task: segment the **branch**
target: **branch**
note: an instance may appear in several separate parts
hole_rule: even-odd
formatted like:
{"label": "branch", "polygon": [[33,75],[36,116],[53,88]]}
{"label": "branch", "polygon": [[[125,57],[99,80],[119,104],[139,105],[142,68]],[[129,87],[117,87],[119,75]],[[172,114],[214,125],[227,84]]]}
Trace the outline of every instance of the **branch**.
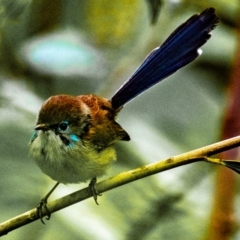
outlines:
{"label": "branch", "polygon": [[[99,193],[102,193],[112,189],[137,180],[154,174],[194,162],[203,161],[216,164],[225,166],[230,168],[234,170],[239,173],[240,171],[240,161],[228,160],[223,160],[215,158],[210,158],[209,156],[240,146],[240,136],[232,138],[219,142],[188,152],[168,158],[152,164],[146,165],[136,169],[121,173],[113,177],[103,181],[96,184],[96,188]],[[47,204],[48,210],[52,213],[76,203],[86,199],[92,197],[91,193],[87,187],[83,189],[78,191],[51,202]],[[4,235],[13,230],[39,219],[36,208],[33,209],[7,221],[0,224],[0,236]],[[43,211],[43,216],[47,216],[47,212]]]}

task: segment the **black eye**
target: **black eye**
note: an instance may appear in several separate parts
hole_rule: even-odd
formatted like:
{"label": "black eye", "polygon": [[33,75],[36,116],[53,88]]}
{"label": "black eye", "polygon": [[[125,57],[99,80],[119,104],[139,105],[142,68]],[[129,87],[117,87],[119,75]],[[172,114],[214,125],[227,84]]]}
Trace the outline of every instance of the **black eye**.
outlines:
{"label": "black eye", "polygon": [[70,124],[66,121],[62,121],[64,122],[59,123],[58,127],[58,131],[66,131],[68,129],[69,125]]}

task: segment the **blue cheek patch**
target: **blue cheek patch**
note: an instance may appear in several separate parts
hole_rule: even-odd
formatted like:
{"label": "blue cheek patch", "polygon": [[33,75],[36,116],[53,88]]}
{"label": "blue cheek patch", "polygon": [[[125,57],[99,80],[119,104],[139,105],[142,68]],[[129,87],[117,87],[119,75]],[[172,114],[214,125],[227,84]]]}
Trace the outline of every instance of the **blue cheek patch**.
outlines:
{"label": "blue cheek patch", "polygon": [[30,138],[30,142],[32,142],[36,139],[37,135],[37,131],[34,131],[31,136]]}
{"label": "blue cheek patch", "polygon": [[73,142],[78,142],[79,140],[79,139],[76,135],[72,134],[70,137]]}
{"label": "blue cheek patch", "polygon": [[73,148],[75,143],[79,141],[79,138],[75,135],[73,134],[70,136],[71,142],[69,145],[70,148]]}

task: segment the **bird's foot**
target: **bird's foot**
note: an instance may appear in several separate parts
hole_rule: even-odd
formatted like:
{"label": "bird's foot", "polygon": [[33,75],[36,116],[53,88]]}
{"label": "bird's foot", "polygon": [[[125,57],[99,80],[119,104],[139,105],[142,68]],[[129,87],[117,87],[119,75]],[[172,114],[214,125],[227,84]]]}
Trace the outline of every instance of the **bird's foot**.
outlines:
{"label": "bird's foot", "polygon": [[46,220],[50,220],[51,216],[51,212],[49,210],[47,206],[47,199],[45,196],[39,203],[39,205],[37,207],[37,212],[40,219],[43,224],[45,224],[45,222],[43,220],[43,209],[47,214],[46,213],[46,217],[47,215]]}
{"label": "bird's foot", "polygon": [[99,194],[96,188],[95,187],[97,181],[96,177],[95,177],[91,179],[89,186],[89,190],[92,194],[95,202],[98,206],[99,204],[97,201],[97,197],[102,195],[100,193]]}

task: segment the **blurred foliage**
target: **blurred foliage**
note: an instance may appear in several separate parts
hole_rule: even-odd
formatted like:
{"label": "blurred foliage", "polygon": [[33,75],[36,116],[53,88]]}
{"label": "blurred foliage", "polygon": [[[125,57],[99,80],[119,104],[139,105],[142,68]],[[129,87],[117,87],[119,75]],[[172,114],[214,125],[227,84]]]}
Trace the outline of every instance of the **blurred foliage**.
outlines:
{"label": "blurred foliage", "polygon": [[[239,13],[239,0],[201,1],[164,1],[161,6],[158,19],[155,25],[151,25],[149,2],[142,0],[90,1],[0,0],[1,31],[0,38],[1,49],[0,94],[0,128],[1,132],[0,155],[1,192],[0,199],[1,207],[0,222],[4,221],[35,207],[55,182],[44,175],[27,155],[27,144],[35,123],[35,119],[42,102],[51,95],[60,93],[75,94],[97,93],[108,98],[131,74],[153,48],[161,44],[168,35],[180,24],[192,15],[208,7],[214,7],[221,20],[219,26],[213,31],[211,40],[203,47],[203,54],[196,61],[145,93],[126,106],[119,115],[119,122],[130,134],[132,142],[117,144],[118,160],[103,178],[189,150],[212,143],[220,139],[222,128],[222,120],[225,113],[228,84],[235,58],[237,17]],[[9,233],[4,239],[102,239],[203,239],[207,235],[213,201],[217,167],[202,163],[197,163],[159,174],[105,193],[99,200],[101,206],[96,206],[92,199],[70,207],[52,215],[52,219],[44,227],[39,221]],[[52,198],[58,198],[87,184],[66,186],[61,185]],[[231,239],[239,239],[240,233],[238,227]],[[236,203],[236,217],[240,210]],[[239,198],[239,190],[235,198]]]}

